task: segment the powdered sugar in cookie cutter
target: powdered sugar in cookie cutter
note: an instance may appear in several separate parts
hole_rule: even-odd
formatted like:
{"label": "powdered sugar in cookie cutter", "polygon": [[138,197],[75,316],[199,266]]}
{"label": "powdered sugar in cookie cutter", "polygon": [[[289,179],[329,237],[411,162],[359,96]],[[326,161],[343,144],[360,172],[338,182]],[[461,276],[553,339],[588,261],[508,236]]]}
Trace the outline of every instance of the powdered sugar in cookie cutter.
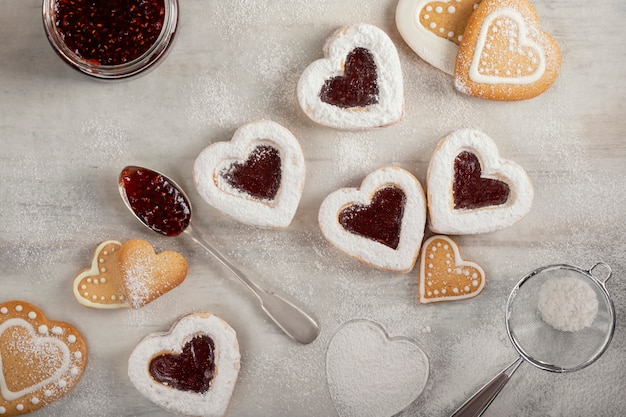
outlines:
{"label": "powdered sugar in cookie cutter", "polygon": [[427,356],[414,340],[403,336],[390,336],[385,328],[378,323],[367,319],[355,319],[344,323],[337,329],[329,344],[326,355],[326,373],[329,391],[339,417],[392,417],[406,408],[421,394],[427,383],[429,375],[429,360]]}
{"label": "powdered sugar in cookie cutter", "polygon": [[[506,309],[506,326],[509,337],[519,356],[516,360],[482,388],[452,415],[458,417],[479,416],[487,408],[522,362],[527,362],[540,369],[558,373],[572,372],[580,370],[594,363],[607,349],[612,339],[615,328],[615,308],[605,285],[613,273],[610,266],[600,261],[587,270],[565,264],[548,265],[537,269],[524,276],[515,286],[508,299]],[[578,280],[593,293],[597,301],[597,313],[588,327],[573,331],[558,330],[543,320],[538,308],[542,287],[547,281],[564,279]]]}

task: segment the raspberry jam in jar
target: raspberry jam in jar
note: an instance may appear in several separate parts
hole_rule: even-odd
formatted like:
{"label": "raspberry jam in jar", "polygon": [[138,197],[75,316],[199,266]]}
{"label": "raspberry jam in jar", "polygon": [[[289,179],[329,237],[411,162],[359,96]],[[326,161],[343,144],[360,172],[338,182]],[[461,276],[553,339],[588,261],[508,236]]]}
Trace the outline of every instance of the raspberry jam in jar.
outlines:
{"label": "raspberry jam in jar", "polygon": [[142,73],[151,68],[165,56],[174,38],[178,20],[178,0],[43,0],[43,21],[46,34],[52,46],[60,57],[72,67],[95,78],[112,80],[123,79]]}

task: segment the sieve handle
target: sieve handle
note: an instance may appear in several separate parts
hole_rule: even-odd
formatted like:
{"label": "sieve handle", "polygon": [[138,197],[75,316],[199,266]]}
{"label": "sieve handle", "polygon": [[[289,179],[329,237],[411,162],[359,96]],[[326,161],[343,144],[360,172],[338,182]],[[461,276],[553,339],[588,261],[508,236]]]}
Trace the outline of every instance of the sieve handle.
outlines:
{"label": "sieve handle", "polygon": [[588,272],[595,278],[604,284],[609,280],[612,275],[612,268],[607,264],[603,262],[598,262],[590,268]]}
{"label": "sieve handle", "polygon": [[522,358],[520,356],[518,359],[508,366],[486,384],[470,398],[458,409],[453,413],[451,417],[480,417],[501,391],[522,362]]}

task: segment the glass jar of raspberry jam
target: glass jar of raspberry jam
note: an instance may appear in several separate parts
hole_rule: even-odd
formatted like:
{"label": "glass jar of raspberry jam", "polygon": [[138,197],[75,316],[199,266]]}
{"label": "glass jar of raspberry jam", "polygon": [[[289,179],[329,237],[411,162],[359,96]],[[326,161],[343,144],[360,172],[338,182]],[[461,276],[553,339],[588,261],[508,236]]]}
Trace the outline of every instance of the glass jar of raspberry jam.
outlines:
{"label": "glass jar of raspberry jam", "polygon": [[165,57],[174,39],[178,22],[178,0],[43,0],[43,22],[46,35],[53,48],[66,63],[77,70],[98,79],[107,80],[121,80],[141,74],[152,68]]}

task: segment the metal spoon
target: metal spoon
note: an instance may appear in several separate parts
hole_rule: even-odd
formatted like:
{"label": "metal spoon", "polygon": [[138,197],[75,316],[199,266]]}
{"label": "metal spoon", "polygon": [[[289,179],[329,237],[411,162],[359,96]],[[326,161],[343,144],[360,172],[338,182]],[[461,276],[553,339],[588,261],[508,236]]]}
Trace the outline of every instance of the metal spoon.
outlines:
{"label": "metal spoon", "polygon": [[131,212],[149,229],[166,236],[177,236],[184,232],[195,242],[216,258],[221,264],[244,283],[248,289],[254,293],[258,299],[263,310],[278,326],[285,333],[299,343],[306,344],[313,342],[318,336],[320,329],[316,321],[301,309],[281,296],[263,288],[249,278],[229,261],[211,244],[198,233],[191,223],[191,205],[189,199],[181,187],[163,174],[146,168],[135,166],[127,166],[121,171],[118,181],[119,190],[124,202]]}

